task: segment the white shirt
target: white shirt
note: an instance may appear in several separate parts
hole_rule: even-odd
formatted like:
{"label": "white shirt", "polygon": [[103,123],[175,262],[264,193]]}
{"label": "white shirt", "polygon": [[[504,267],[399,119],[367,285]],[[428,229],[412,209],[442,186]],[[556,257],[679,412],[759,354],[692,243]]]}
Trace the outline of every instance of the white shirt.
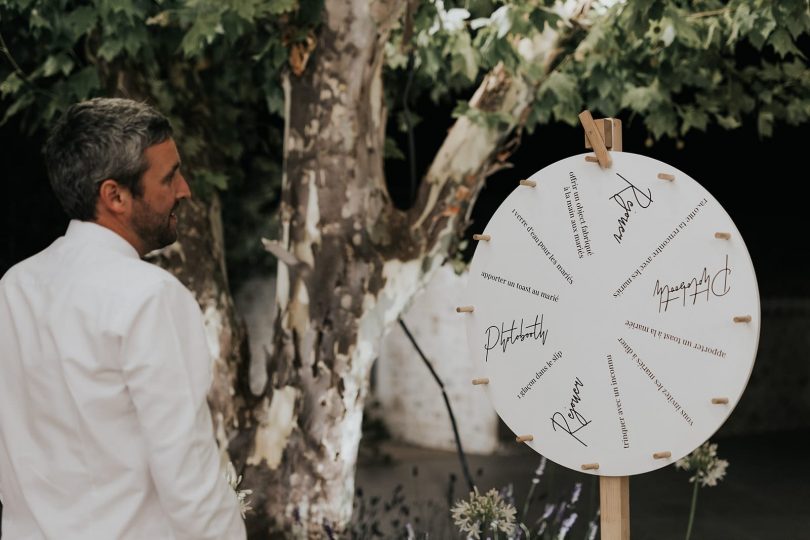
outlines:
{"label": "white shirt", "polygon": [[11,268],[0,282],[0,499],[3,505],[2,537],[15,540],[212,539],[244,539],[245,529],[233,491],[221,473],[206,395],[211,382],[211,364],[200,311],[191,293],[167,271],[140,260],[134,248],[115,232],[90,222],[72,221],[65,235],[43,251]]}

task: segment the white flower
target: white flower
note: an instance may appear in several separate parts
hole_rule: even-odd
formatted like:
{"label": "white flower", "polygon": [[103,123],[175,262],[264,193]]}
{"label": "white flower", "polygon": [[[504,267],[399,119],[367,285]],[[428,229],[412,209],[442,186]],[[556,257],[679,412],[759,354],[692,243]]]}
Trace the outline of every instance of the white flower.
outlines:
{"label": "white flower", "polygon": [[490,530],[495,533],[499,531],[511,536],[515,530],[515,519],[516,509],[501,497],[497,490],[492,489],[484,495],[479,494],[475,487],[468,500],[458,501],[452,509],[452,516],[455,524],[464,533],[468,533],[469,538],[481,539],[481,533]]}
{"label": "white flower", "polygon": [[442,0],[437,0],[433,3],[437,7],[438,18],[433,24],[428,31],[431,36],[442,29],[450,33],[457,32],[465,28],[465,22],[470,16],[470,12],[462,8],[452,8],[446,11]]}
{"label": "white flower", "polygon": [[234,465],[229,461],[226,466],[224,474],[225,478],[229,485],[235,491],[239,504],[242,517],[245,518],[247,512],[253,508],[250,505],[250,500],[246,497],[252,494],[252,490],[248,489],[243,490],[239,490],[238,487],[242,480],[242,476],[237,474]]}
{"label": "white flower", "polygon": [[729,464],[727,460],[717,459],[711,468],[706,472],[705,476],[702,480],[702,484],[705,486],[716,486],[719,480],[723,479],[726,473],[726,470]]}
{"label": "white flower", "polygon": [[691,482],[698,482],[703,486],[707,486],[711,487],[716,486],[718,482],[724,478],[727,469],[729,465],[729,461],[717,458],[717,444],[706,442],[691,453],[675,463],[676,468],[696,473],[688,480]]}

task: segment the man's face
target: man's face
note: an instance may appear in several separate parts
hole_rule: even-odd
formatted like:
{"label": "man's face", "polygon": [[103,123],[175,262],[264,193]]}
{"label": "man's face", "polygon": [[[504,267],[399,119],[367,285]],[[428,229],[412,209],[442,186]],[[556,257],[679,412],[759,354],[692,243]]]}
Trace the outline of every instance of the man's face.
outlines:
{"label": "man's face", "polygon": [[149,166],[142,178],[142,196],[133,198],[131,221],[132,228],[139,237],[146,252],[165,247],[177,240],[177,217],[174,212],[181,200],[191,196],[190,189],[180,170],[180,157],[173,139],[169,139],[146,149],[145,154]]}

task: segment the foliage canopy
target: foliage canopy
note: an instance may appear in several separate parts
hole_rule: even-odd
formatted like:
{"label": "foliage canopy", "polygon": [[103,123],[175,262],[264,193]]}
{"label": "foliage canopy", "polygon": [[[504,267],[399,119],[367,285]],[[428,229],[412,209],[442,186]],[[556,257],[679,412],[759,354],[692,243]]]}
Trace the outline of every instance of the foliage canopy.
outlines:
{"label": "foliage canopy", "polygon": [[[494,127],[509,120],[502,115],[467,106],[467,99],[486,73],[498,64],[533,84],[535,99],[524,124],[528,130],[553,120],[576,124],[579,111],[585,107],[608,117],[624,112],[640,115],[653,138],[681,136],[715,122],[729,130],[755,118],[760,135],[771,135],[775,122],[804,123],[810,115],[810,72],[805,54],[810,30],[810,3],[806,0],[654,0],[582,2],[578,16],[570,17],[570,3],[548,0],[411,0],[385,46],[386,103],[391,118],[385,156],[400,160],[415,149],[401,149],[396,143],[420,121],[413,109],[417,100],[427,98]],[[70,103],[98,95],[122,95],[151,100],[172,119],[187,162],[192,163],[197,193],[234,187],[226,202],[240,207],[229,243],[238,258],[249,259],[257,235],[274,236],[272,219],[280,185],[284,99],[281,81],[284,72],[296,77],[305,70],[309,56],[316,53],[324,0],[18,0],[0,0],[0,125],[13,118],[30,133],[47,127]],[[561,25],[566,37],[549,74],[525,53],[542,39],[544,30]]]}

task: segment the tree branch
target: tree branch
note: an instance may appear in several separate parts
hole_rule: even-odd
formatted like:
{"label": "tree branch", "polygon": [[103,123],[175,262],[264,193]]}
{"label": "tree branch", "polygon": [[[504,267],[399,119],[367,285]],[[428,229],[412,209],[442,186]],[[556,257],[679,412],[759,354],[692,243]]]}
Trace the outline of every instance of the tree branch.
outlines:
{"label": "tree branch", "polygon": [[[507,124],[494,126],[476,123],[467,117],[460,117],[449,132],[428,171],[417,198],[421,202],[411,214],[410,229],[415,233],[428,239],[429,251],[441,244],[440,239],[464,226],[468,220],[474,202],[482,187],[487,174],[505,166],[497,164],[500,150],[508,146],[507,158],[513,149],[511,144],[506,144],[508,136],[524,124],[534,97],[535,86],[522,77],[510,75],[503,65],[497,65],[484,79],[470,101],[470,107],[491,113],[499,113],[513,120]],[[547,29],[533,45],[526,61],[542,64],[546,74],[559,54],[563,30]]]}

